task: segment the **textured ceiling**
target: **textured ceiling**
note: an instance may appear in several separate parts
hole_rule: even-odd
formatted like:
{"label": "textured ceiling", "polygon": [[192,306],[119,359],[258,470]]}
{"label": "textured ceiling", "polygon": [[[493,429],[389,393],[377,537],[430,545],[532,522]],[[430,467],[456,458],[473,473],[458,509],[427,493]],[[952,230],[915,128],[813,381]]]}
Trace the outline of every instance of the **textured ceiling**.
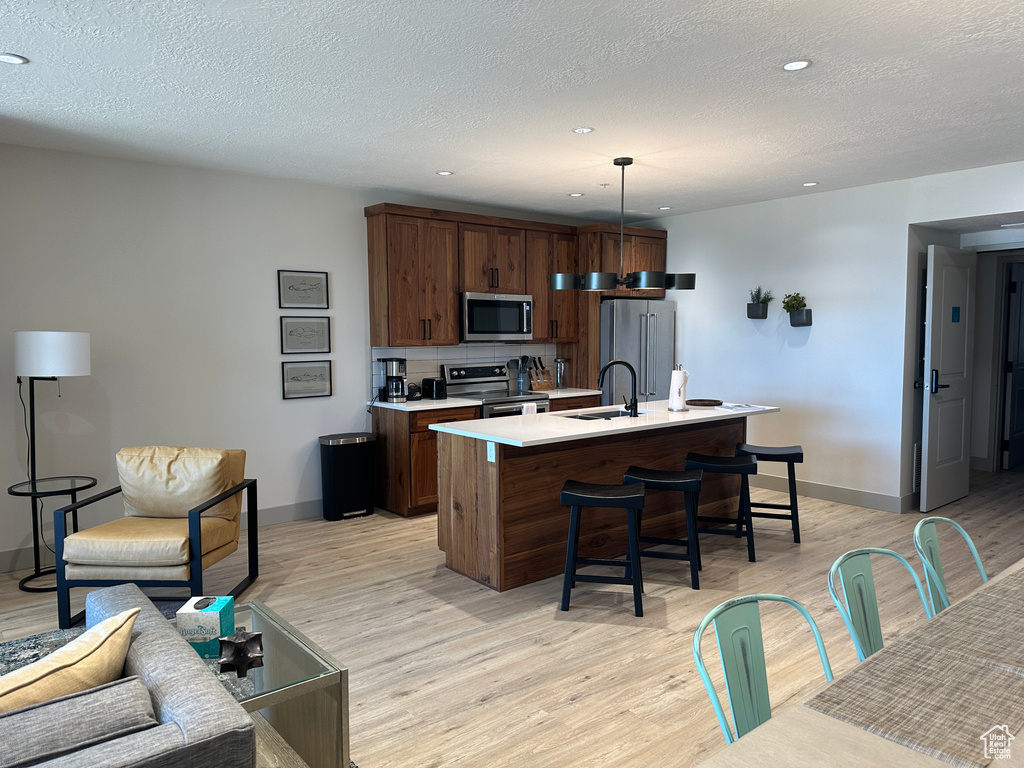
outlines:
{"label": "textured ceiling", "polygon": [[[626,172],[626,208],[636,220],[1024,159],[1024,3],[1019,0],[479,0],[0,0],[0,49],[28,56],[28,66],[0,65],[0,142],[254,173],[370,190],[380,199],[419,195],[581,219],[618,220],[620,175],[611,158],[628,154],[637,160]],[[814,62],[803,72],[785,73],[780,65],[798,57]],[[580,137],[571,128],[592,125],[594,132]]]}

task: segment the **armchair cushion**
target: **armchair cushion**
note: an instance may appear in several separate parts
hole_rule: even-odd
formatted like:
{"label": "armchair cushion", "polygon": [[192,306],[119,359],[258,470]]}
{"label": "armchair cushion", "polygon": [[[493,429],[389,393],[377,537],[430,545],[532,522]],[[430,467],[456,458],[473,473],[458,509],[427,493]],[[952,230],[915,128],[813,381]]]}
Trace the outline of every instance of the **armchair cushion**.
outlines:
{"label": "armchair cushion", "polygon": [[122,673],[131,638],[131,631],[140,609],[135,608],[124,611],[101,622],[58,650],[37,661],[15,670],[0,678],[0,713],[29,706],[105,684],[119,678]]}
{"label": "armchair cushion", "polygon": [[[127,516],[175,518],[186,518],[189,510],[242,482],[244,473],[245,451],[182,447],[147,446],[123,448],[117,455],[117,468]],[[205,513],[204,517],[218,517],[238,523],[241,499],[236,495]]]}
{"label": "armchair cushion", "polygon": [[[125,517],[68,535],[64,541],[64,561],[70,564],[120,567],[155,567],[185,565],[189,562],[190,554],[187,519]],[[200,520],[203,556],[237,541],[237,527],[235,523],[218,517],[204,518]]]}

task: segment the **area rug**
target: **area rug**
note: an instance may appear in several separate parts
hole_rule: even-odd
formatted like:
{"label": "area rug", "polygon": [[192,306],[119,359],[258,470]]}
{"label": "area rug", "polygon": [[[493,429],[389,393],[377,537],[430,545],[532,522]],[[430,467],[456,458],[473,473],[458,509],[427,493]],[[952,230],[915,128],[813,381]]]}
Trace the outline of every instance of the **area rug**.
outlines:
{"label": "area rug", "polygon": [[[0,676],[40,659],[71,641],[85,631],[84,624],[67,630],[58,630],[0,643]],[[243,695],[253,695],[253,684],[251,679],[245,678],[238,679],[234,673],[224,674],[219,673],[219,665],[215,659],[206,659],[206,664],[236,699]],[[171,618],[182,602],[161,601],[154,603],[162,614]],[[350,761],[350,768],[359,768],[354,762]]]}

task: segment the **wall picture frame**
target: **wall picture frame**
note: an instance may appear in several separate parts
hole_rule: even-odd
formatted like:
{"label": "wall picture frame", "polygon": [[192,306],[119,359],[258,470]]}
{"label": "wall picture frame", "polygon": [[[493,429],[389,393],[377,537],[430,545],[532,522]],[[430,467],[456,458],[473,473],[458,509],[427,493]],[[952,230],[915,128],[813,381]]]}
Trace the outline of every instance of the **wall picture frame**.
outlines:
{"label": "wall picture frame", "polygon": [[329,309],[328,272],[297,270],[278,270],[278,280],[279,308]]}
{"label": "wall picture frame", "polygon": [[328,397],[332,395],[332,366],[330,360],[282,362],[282,393],[284,399],[290,399],[320,397]]}
{"label": "wall picture frame", "polygon": [[331,324],[330,317],[304,316],[281,316],[280,321],[280,332],[281,354],[290,354],[331,353]]}

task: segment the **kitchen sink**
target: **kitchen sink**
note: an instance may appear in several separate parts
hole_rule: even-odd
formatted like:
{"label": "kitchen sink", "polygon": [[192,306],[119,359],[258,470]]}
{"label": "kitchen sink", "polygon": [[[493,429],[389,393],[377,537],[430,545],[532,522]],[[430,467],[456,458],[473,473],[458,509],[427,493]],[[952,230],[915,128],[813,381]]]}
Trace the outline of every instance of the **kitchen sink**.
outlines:
{"label": "kitchen sink", "polygon": [[[629,411],[621,408],[584,413],[566,414],[554,414],[566,418],[570,418],[582,420],[610,420],[610,419],[624,416],[629,417]],[[649,413],[653,411],[640,409],[638,413]]]}

